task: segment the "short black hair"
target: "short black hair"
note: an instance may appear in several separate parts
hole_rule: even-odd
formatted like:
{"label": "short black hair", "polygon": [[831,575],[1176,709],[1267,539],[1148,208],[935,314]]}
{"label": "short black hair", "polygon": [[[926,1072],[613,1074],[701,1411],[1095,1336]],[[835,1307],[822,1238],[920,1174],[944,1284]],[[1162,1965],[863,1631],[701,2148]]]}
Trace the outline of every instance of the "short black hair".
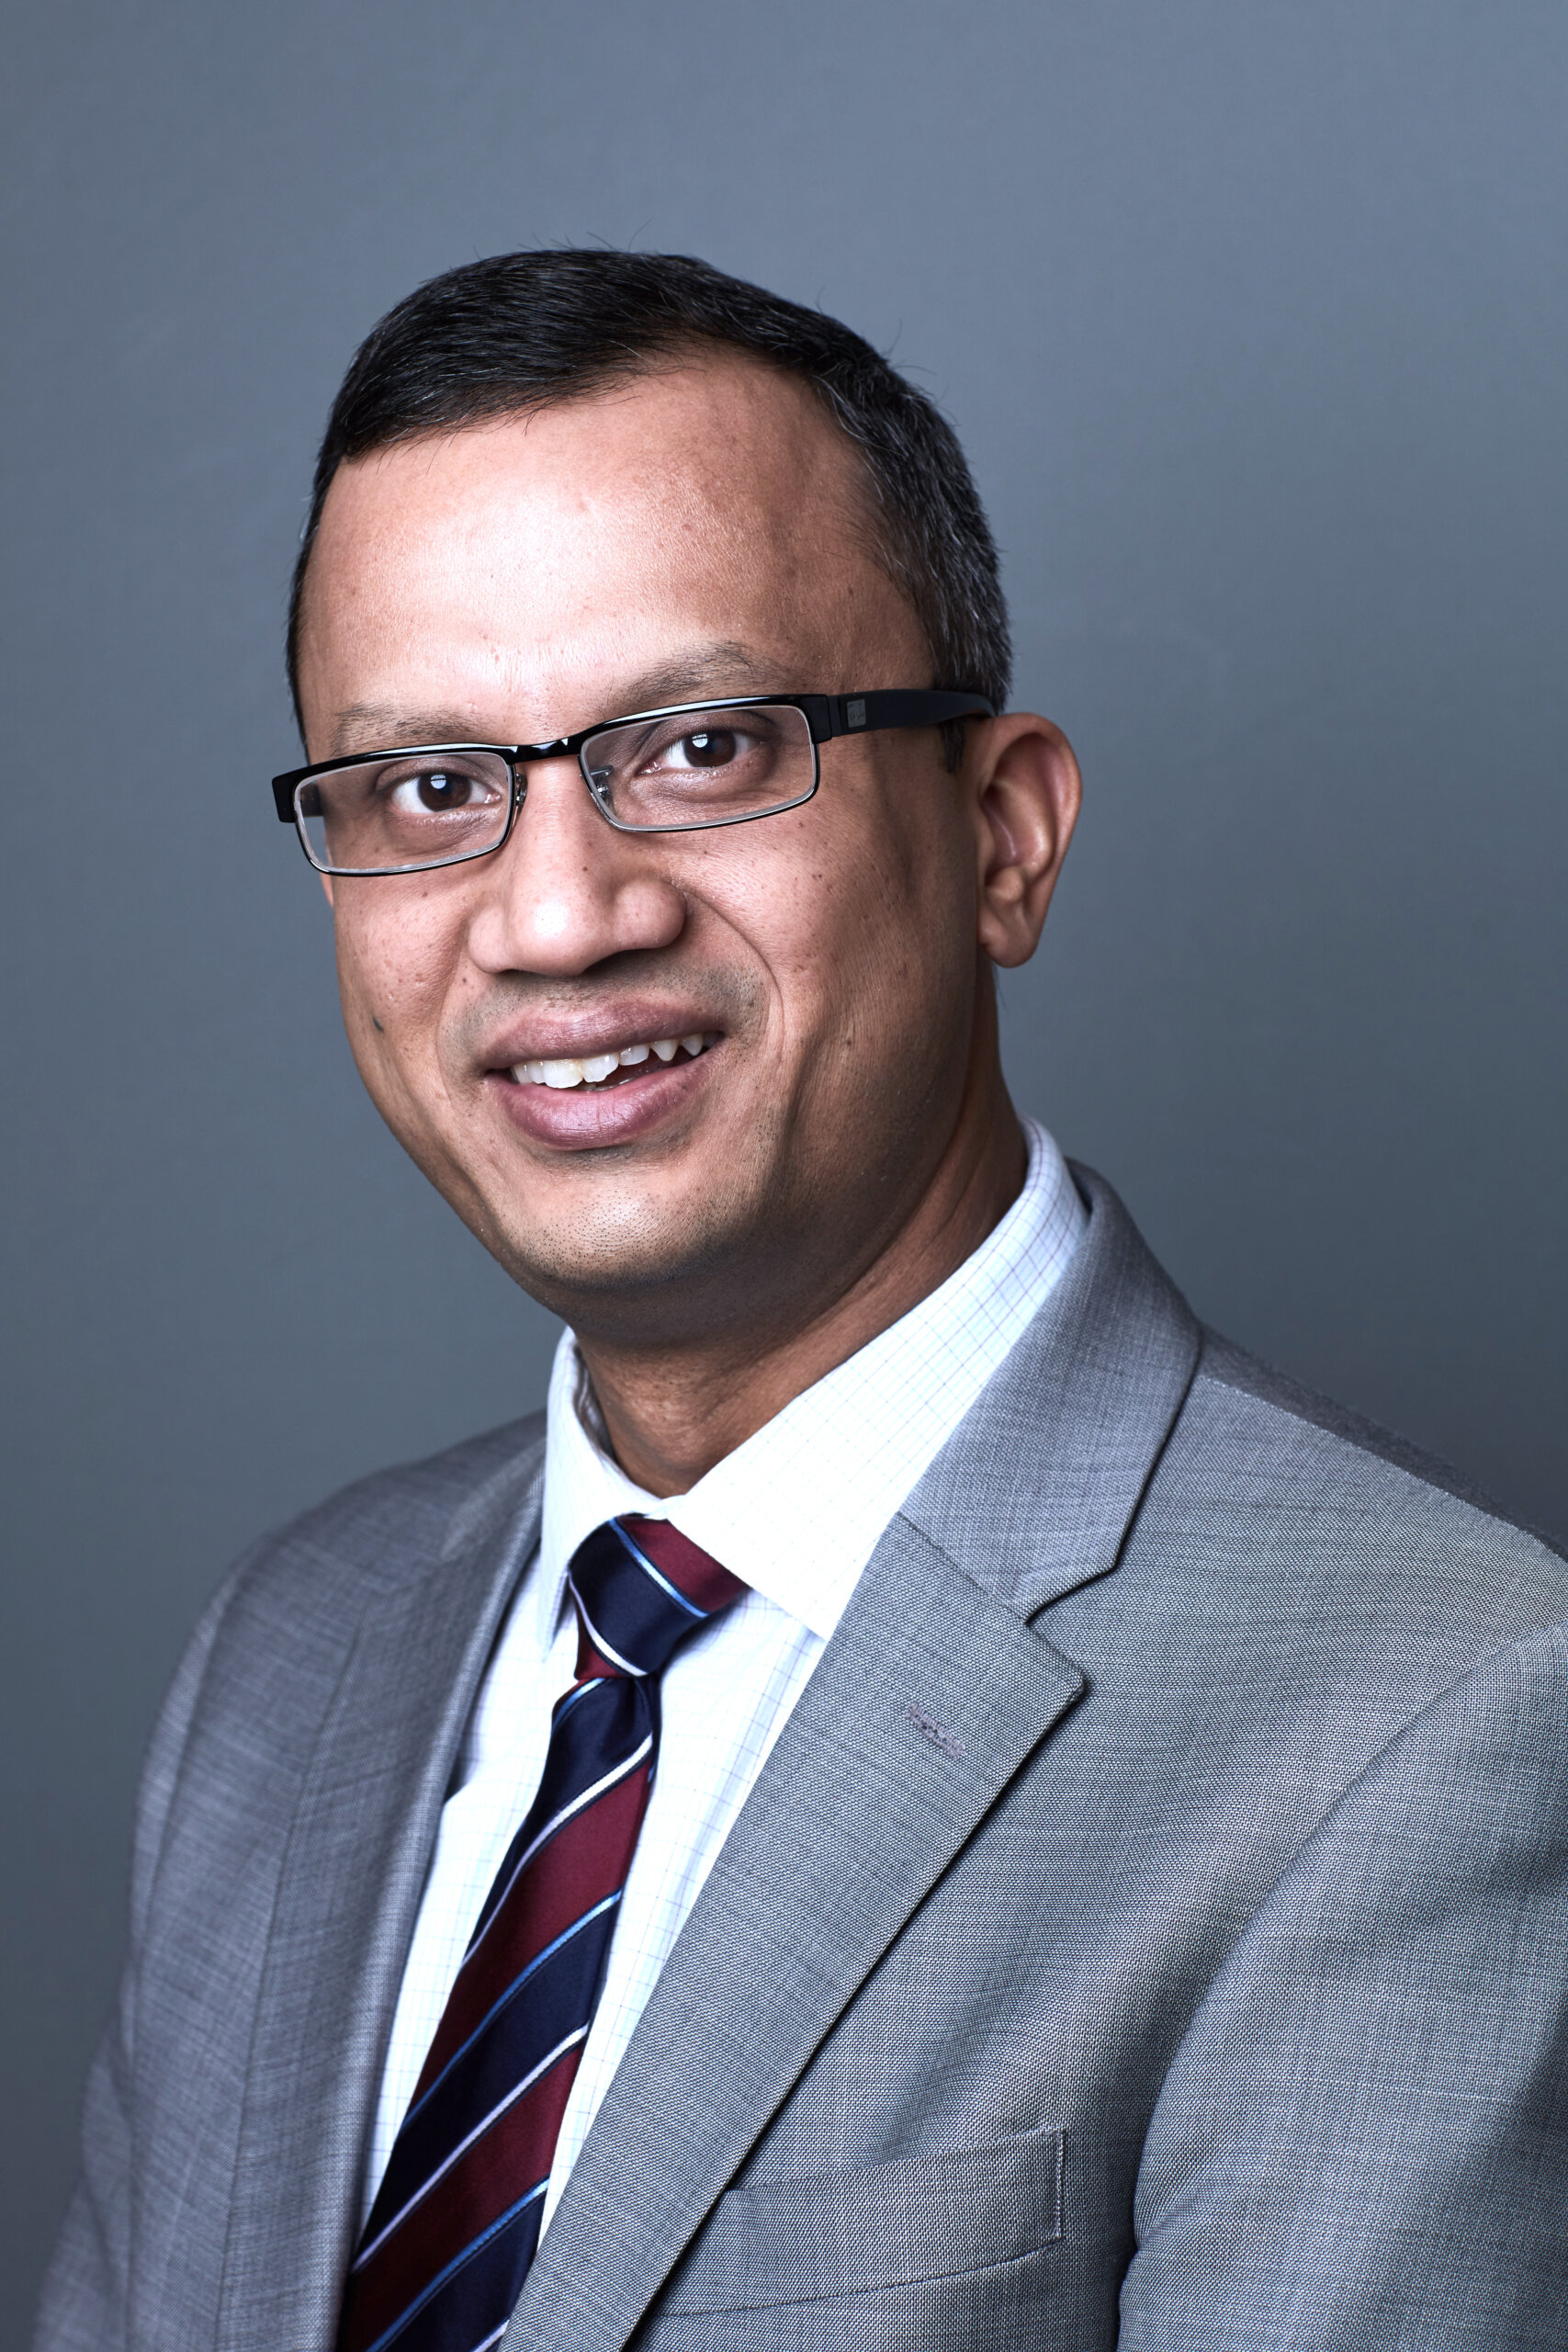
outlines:
{"label": "short black hair", "polygon": [[340,464],[406,439],[551,403],[628,379],[703,345],[729,346],[809,385],[862,456],[873,497],[873,552],[911,603],[930,645],[933,688],[982,695],[999,710],[1008,699],[1011,650],[994,542],[958,439],[940,411],[863,339],[827,314],[791,302],[688,256],[571,249],[520,252],[479,260],[430,280],[389,311],[358,348],[333,406],[314,471],[311,503],[293,578],[288,628],[288,675],[298,715],[298,658],[303,582],[328,489]]}

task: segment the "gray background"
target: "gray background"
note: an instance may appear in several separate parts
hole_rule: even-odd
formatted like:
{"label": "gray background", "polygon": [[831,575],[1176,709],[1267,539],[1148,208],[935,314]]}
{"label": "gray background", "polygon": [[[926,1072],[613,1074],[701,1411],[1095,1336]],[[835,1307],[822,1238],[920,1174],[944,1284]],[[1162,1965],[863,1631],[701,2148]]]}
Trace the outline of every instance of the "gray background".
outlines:
{"label": "gray background", "polygon": [[1004,991],[1015,1092],[1114,1180],[1198,1309],[1259,1351],[1465,1464],[1524,1516],[1568,1528],[1564,1376],[1563,247],[1568,18],[1559,0],[897,0],[569,5],[12,0],[4,80],[6,581],[7,1576],[4,2311],[16,2338],[67,2186],[79,2078],[112,1982],[134,1766],[184,1631],[229,1556],[255,1532],[359,1472],[501,1419],[538,1400],[553,1332],[421,1184],[362,1100],[336,1024],[325,911],[265,793],[294,752],[277,654],[282,600],[317,431],[353,344],[422,277],[518,243],[595,241],[689,250],[846,316],[919,377],[960,426],[1007,554],[1020,687],[1075,736],[1090,797],[1045,949]]}

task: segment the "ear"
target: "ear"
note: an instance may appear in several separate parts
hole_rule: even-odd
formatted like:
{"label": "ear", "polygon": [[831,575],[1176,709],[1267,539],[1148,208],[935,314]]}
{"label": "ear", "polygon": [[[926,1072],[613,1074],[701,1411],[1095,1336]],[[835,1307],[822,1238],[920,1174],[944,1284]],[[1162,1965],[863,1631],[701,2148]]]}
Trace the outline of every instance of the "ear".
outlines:
{"label": "ear", "polygon": [[971,772],[978,857],[978,944],[995,964],[1010,968],[1026,962],[1037,945],[1055,886],[1072,835],[1081,800],[1081,779],[1076,757],[1061,730],[1038,713],[1010,713],[974,729]]}
{"label": "ear", "polygon": [[329,907],[333,907],[335,903],[334,899],[333,876],[319,874],[318,878],[321,885]]}

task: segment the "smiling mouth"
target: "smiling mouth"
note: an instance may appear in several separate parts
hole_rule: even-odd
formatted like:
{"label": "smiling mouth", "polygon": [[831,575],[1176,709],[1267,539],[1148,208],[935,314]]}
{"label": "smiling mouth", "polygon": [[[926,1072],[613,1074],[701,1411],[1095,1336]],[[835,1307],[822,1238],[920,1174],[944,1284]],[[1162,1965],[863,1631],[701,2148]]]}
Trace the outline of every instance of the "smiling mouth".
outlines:
{"label": "smiling mouth", "polygon": [[509,1075],[515,1083],[564,1090],[584,1087],[598,1090],[637,1075],[651,1060],[660,1065],[697,1058],[717,1042],[721,1032],[708,1032],[633,1044],[618,1049],[575,1058],[567,1057],[525,1061],[512,1067]]}

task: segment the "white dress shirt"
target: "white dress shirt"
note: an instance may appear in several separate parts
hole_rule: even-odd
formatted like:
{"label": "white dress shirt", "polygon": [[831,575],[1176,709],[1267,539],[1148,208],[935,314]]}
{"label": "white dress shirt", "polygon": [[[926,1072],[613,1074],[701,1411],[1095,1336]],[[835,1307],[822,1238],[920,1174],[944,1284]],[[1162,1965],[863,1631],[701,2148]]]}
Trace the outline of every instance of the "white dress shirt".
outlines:
{"label": "white dress shirt", "polygon": [[603,1446],[596,1408],[571,1334],[562,1336],[549,1388],[542,1532],[479,1694],[438,1838],[400,1992],[379,2098],[365,2209],[375,2193],[479,1908],[541,1777],[553,1703],[573,1681],[577,1637],[565,1572],[577,1545],[609,1516],[635,1511],[666,1519],[751,1588],[743,1600],[682,1647],[662,1678],[660,1741],[655,1783],[625,1893],[602,1995],[563,2120],[545,2210],[546,2226],[659,1973],[725,1839],[888,1522],[1061,1278],[1083,1232],[1086,1215],[1056,1144],[1037,1124],[1025,1121],[1030,1163],[1022,1193],[990,1235],[941,1287],[801,1395],[680,1497],[658,1500],[631,1483]]}

